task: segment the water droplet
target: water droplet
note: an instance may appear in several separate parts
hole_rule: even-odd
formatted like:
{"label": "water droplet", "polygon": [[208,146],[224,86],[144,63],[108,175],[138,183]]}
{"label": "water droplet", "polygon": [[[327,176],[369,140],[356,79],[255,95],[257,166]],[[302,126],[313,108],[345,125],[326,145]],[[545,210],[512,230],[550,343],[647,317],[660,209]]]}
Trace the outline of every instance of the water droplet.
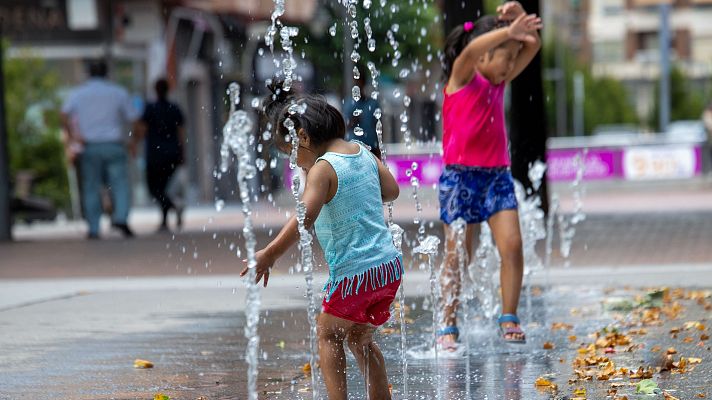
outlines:
{"label": "water droplet", "polygon": [[362,136],[364,135],[364,131],[360,126],[359,128],[358,126],[354,128],[354,134],[357,136]]}
{"label": "water droplet", "polygon": [[367,47],[370,52],[374,52],[376,48],[376,43],[375,39],[371,38],[369,38],[367,43]]}
{"label": "water droplet", "polygon": [[354,110],[352,114],[354,116],[360,116],[362,113],[362,109],[358,108],[354,109]]}
{"label": "water droplet", "polygon": [[376,108],[373,114],[375,118],[380,120],[382,116],[382,110],[380,108]]}
{"label": "water droplet", "polygon": [[336,35],[336,23],[333,24],[333,25],[329,27],[329,34],[333,37],[337,36]]}
{"label": "water droplet", "polygon": [[355,63],[357,63],[360,59],[361,58],[359,53],[355,50],[353,50],[351,54],[351,60]]}
{"label": "water droplet", "polygon": [[412,171],[411,169],[407,169],[405,172],[405,173],[407,177],[411,177],[412,175]]}
{"label": "water droplet", "polygon": [[363,6],[365,9],[369,9],[371,7],[372,1],[370,0],[363,0]]}
{"label": "water droplet", "polygon": [[417,162],[413,162],[411,166],[411,169],[414,171],[418,169],[418,164]]}
{"label": "water droplet", "polygon": [[264,54],[264,50],[263,48],[259,48],[258,50],[258,54],[259,56],[263,56]]}
{"label": "water droplet", "polygon": [[399,75],[400,78],[405,78],[409,75],[410,71],[406,68],[404,68],[400,70]]}
{"label": "water droplet", "polygon": [[263,159],[259,158],[255,160],[255,164],[256,166],[259,171],[263,171],[266,167],[267,166],[267,162]]}
{"label": "water droplet", "polygon": [[251,102],[251,106],[254,108],[258,108],[260,106],[260,102],[259,98],[254,98]]}
{"label": "water droplet", "polygon": [[361,94],[360,89],[359,87],[355,85],[352,89],[352,97],[354,101],[359,101],[361,98]]}
{"label": "water droplet", "polygon": [[401,94],[400,90],[396,88],[397,89],[394,89],[392,93],[395,99],[396,98],[400,98]]}
{"label": "water droplet", "polygon": [[409,107],[411,103],[411,99],[410,97],[406,95],[403,99],[403,103],[405,107]]}
{"label": "water droplet", "polygon": [[360,72],[357,66],[354,66],[353,69],[353,77],[356,81],[357,80],[360,78]]}
{"label": "water droplet", "polygon": [[220,199],[217,199],[215,203],[215,208],[218,212],[222,211],[225,205],[225,204],[224,200]]}

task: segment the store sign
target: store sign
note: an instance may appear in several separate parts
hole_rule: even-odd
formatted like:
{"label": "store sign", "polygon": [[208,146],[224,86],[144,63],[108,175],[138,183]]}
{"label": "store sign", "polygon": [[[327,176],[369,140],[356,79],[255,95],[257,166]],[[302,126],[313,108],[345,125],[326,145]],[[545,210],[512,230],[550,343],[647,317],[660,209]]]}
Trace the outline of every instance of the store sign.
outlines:
{"label": "store sign", "polygon": [[[85,15],[90,8],[96,13],[97,7],[77,7],[78,0],[2,0],[0,4],[0,27],[3,36],[7,37],[13,42],[27,43],[48,42],[65,42],[93,40],[97,41],[102,39],[102,33],[100,25],[89,28],[84,22],[89,16]],[[84,24],[70,24],[69,12],[77,10],[83,11],[71,19]],[[69,1],[72,6],[68,11],[67,3]]]}
{"label": "store sign", "polygon": [[696,148],[693,146],[650,146],[648,147],[633,147],[625,149],[624,153],[623,162],[626,179],[635,180],[678,179],[691,178],[698,174],[700,169]]}

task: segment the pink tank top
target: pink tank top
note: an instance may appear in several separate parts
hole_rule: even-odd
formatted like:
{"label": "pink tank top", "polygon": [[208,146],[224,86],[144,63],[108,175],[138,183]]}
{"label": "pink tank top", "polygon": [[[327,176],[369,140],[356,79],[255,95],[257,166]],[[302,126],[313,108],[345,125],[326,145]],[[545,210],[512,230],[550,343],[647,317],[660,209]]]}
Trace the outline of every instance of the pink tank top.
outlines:
{"label": "pink tank top", "polygon": [[477,72],[473,79],[466,86],[451,94],[444,93],[443,114],[443,159],[446,166],[456,164],[466,166],[493,167],[509,166],[510,162],[504,114],[504,95],[505,83],[494,85]]}

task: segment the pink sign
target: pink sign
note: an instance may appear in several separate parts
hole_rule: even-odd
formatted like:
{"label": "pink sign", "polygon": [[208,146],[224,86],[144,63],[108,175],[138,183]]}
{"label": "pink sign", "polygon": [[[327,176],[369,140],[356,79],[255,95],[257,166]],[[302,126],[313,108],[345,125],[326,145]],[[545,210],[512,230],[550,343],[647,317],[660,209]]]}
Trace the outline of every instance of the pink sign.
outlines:
{"label": "pink sign", "polygon": [[583,180],[601,180],[623,178],[622,163],[622,149],[589,149],[584,156],[584,151],[580,149],[549,149],[547,152],[547,176],[550,181],[571,181],[575,179],[577,173],[581,167],[581,161],[585,158],[584,171]]}

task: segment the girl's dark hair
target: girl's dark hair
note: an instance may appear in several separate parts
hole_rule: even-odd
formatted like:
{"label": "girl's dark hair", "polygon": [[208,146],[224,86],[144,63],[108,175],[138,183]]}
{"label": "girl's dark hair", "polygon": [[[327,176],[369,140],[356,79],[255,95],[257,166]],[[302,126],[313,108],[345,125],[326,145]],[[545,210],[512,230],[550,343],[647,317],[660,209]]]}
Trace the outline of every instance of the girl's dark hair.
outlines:
{"label": "girl's dark hair", "polygon": [[466,33],[463,25],[459,25],[453,29],[447,37],[445,42],[445,46],[441,61],[445,81],[447,81],[450,77],[455,60],[469,43],[470,41],[483,34],[496,29],[507,26],[508,22],[499,20],[496,16],[491,15],[487,15],[478,19],[474,24],[474,28]]}
{"label": "girl's dark hair", "polygon": [[[284,90],[282,81],[274,81],[267,86],[271,93],[263,99],[263,111],[272,127],[273,143],[279,147],[288,144],[289,129],[284,126],[284,122],[288,117],[293,121],[295,130],[303,129],[315,146],[333,139],[345,137],[345,124],[343,116],[336,108],[328,104],[323,96],[317,95],[296,95]],[[294,104],[296,111],[290,109]]]}

